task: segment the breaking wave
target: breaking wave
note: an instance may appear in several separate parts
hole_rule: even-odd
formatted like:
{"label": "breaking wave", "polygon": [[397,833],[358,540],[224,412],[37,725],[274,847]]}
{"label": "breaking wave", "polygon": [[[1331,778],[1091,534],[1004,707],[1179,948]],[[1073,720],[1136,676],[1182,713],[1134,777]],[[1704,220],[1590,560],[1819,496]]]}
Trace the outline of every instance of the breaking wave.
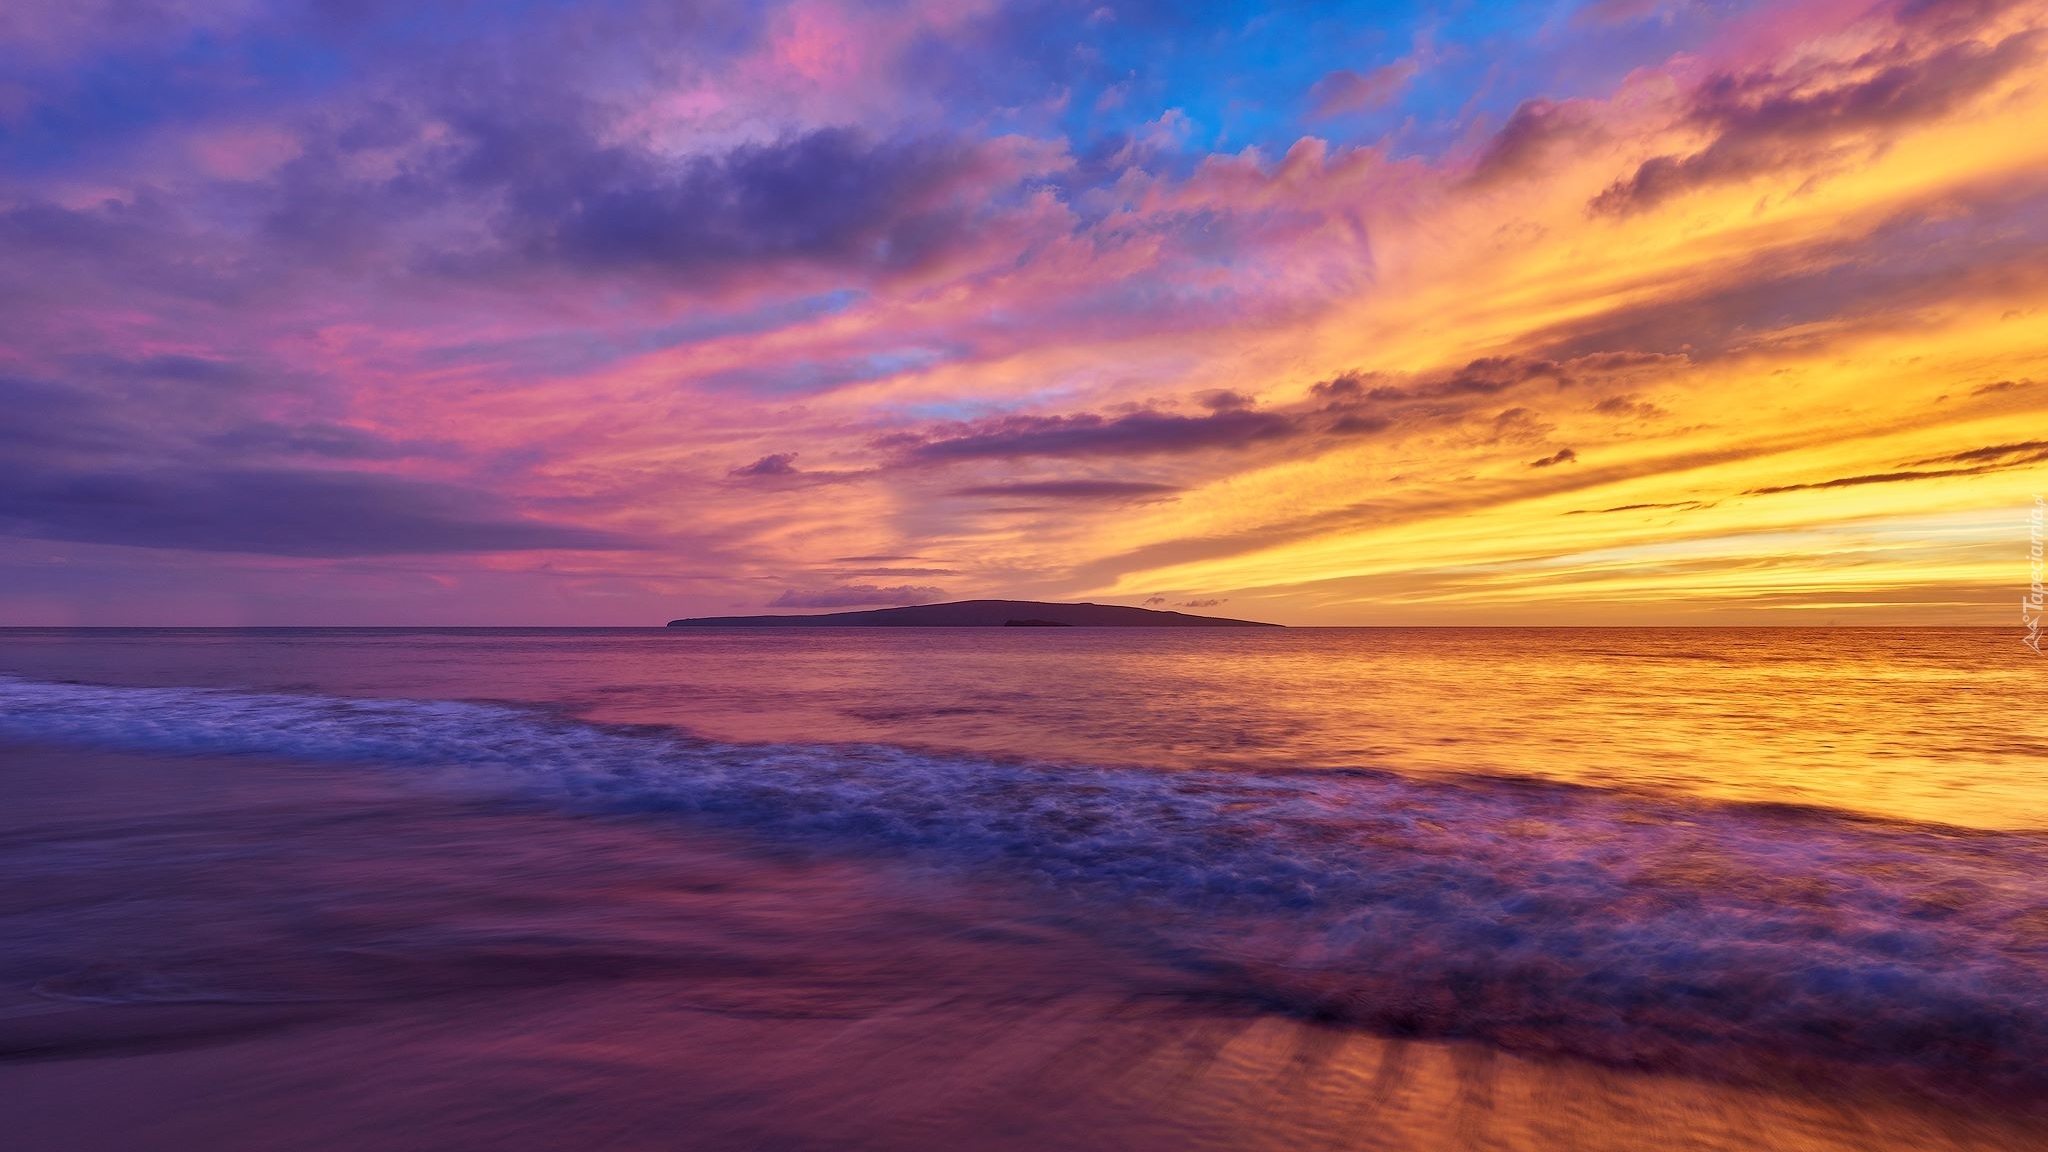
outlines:
{"label": "breaking wave", "polygon": [[2027,1098],[2048,1089],[2048,838],[1885,822],[1811,809],[1734,804],[1497,779],[1433,782],[1374,772],[1170,772],[1013,762],[876,745],[732,745],[653,728],[610,728],[502,705],[50,683],[0,677],[0,737],[164,752],[257,754],[322,761],[466,768],[572,808],[682,813],[792,841],[905,855],[933,864],[1028,880],[1105,923],[1137,927],[1189,964],[1220,975],[1257,1005],[1402,1035],[1474,1038],[1524,1050],[1644,1066],[1713,1070],[1856,1066],[1936,1088]]}

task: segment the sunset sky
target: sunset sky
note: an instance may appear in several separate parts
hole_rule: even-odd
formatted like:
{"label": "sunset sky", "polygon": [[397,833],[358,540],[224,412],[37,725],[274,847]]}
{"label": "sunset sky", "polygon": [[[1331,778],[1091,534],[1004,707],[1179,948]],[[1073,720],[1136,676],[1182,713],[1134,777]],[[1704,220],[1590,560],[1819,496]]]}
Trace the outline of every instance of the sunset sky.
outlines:
{"label": "sunset sky", "polygon": [[1298,624],[2019,624],[2032,496],[2048,490],[2048,3],[1653,0],[1438,5],[916,1],[871,3],[7,0],[0,21],[0,624],[652,624],[674,616],[871,606],[991,596],[1179,607]]}

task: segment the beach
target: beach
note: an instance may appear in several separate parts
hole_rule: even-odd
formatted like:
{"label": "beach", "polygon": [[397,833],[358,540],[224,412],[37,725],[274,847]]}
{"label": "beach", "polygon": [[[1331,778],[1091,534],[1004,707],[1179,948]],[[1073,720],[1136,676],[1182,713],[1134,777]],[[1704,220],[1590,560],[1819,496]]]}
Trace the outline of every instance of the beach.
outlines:
{"label": "beach", "polygon": [[1548,1148],[2023,1148],[2043,1135],[2029,1123],[1834,1091],[1782,1092],[1513,1057],[1481,1045],[1389,1039],[1234,1004],[1227,985],[1164,966],[927,875],[763,852],[761,845],[629,819],[566,817],[446,787],[265,760],[124,755],[15,745],[4,748],[9,996],[0,1015],[0,1122],[21,1149],[777,1148]]}
{"label": "beach", "polygon": [[[2043,839],[2014,813],[1988,827],[1879,814],[1911,790],[1874,789],[1871,810],[1723,798],[1730,782],[1696,761],[1699,789],[1658,786],[1679,764],[1605,784],[1404,766],[1389,737],[1382,764],[1303,764],[1300,749],[1349,739],[1339,727],[1184,725],[1173,766],[1117,764],[1150,737],[1115,722],[1122,700],[1089,701],[1103,661],[1149,671],[1151,691],[1210,668],[1217,653],[1164,640],[1031,636],[750,641],[607,634],[47,635],[7,647],[0,685],[0,849],[10,881],[0,916],[0,1124],[21,1148],[1556,1148],[2042,1148]],[[1329,656],[1344,644],[1386,662],[1390,638],[1260,638],[1233,657],[1306,694],[1362,686]],[[1722,657],[1730,700],[1815,671],[1816,651],[1724,639],[1695,647]],[[1949,636],[1887,658],[1864,704],[1945,683]],[[1635,732],[1660,743],[1702,742],[1738,708]],[[1210,716],[1255,716],[1280,693],[1239,688],[1203,702]],[[975,751],[974,740],[1029,752],[1046,714],[1099,715],[1049,731],[1039,758]],[[1400,658],[1415,676],[1446,674],[1448,643]],[[1599,642],[1654,680],[1655,653],[1611,636]],[[1846,755],[1802,780],[1806,797],[1854,775]],[[1866,708],[1891,744],[1925,716]],[[936,738],[919,747],[874,739],[922,722]],[[922,652],[931,680],[875,677]],[[1984,804],[1922,781],[1953,815]],[[1951,770],[2009,789],[1990,759]],[[1485,760],[1519,745],[1497,741],[1457,754]],[[1637,707],[1618,689],[1595,704],[1610,713]],[[742,727],[803,724],[814,739]],[[1958,714],[1945,739],[1982,740]],[[455,699],[435,683],[487,688]]]}

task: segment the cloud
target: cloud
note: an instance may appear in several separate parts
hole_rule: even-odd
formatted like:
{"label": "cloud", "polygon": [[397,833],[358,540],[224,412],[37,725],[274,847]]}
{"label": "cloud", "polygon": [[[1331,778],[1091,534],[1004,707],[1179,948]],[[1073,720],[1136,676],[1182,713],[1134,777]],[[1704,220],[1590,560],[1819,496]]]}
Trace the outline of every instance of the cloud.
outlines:
{"label": "cloud", "polygon": [[1177,606],[1187,608],[1206,608],[1215,607],[1228,602],[1226,598],[1207,598],[1203,599],[1192,599],[1187,601],[1179,602]]}
{"label": "cloud", "polygon": [[1349,70],[1331,71],[1317,81],[1309,91],[1310,115],[1318,117],[1327,117],[1379,108],[1391,103],[1418,73],[1418,65],[1412,60],[1403,59],[1363,74]]}
{"label": "cloud", "polygon": [[798,472],[793,463],[799,454],[793,452],[764,455],[748,465],[732,468],[727,475],[731,477],[764,477],[793,475]]}
{"label": "cloud", "polygon": [[1181,453],[1237,447],[1289,436],[1295,432],[1295,422],[1283,414],[1227,408],[1204,416],[1186,416],[1147,410],[1116,417],[1090,413],[1055,416],[1014,415],[955,425],[940,435],[895,437],[882,443],[896,449],[907,462],[930,463],[984,459],[1115,457]]}
{"label": "cloud", "polygon": [[1516,407],[1499,412],[1492,420],[1485,442],[1496,443],[1525,444],[1542,440],[1555,430],[1555,425],[1541,420],[1540,415],[1527,407]]}
{"label": "cloud", "polygon": [[[51,110],[52,149],[106,149],[145,127],[161,137],[127,188],[89,204],[12,189],[0,218],[0,242],[20,252],[66,252],[66,272],[124,272],[126,282],[222,295],[332,278],[335,272],[413,275],[530,291],[556,276],[712,296],[735,283],[785,282],[804,273],[858,283],[919,272],[1001,239],[1011,214],[1030,209],[1030,182],[1065,164],[1061,146],[1018,137],[979,137],[939,121],[860,120],[843,109],[819,122],[776,107],[748,127],[677,137],[651,129],[669,92],[659,76],[712,68],[726,115],[747,119],[739,104],[773,97],[714,71],[761,33],[762,14],[701,4],[694,16],[634,0],[589,11],[522,10],[466,22],[464,38],[404,37],[398,12],[369,21],[389,32],[334,40],[278,12],[263,43],[207,44],[206,62],[124,59],[119,93],[66,92],[75,105]],[[196,154],[229,128],[246,135],[288,138],[296,154],[227,188],[198,170],[177,171],[160,158],[171,151]],[[250,75],[286,72],[316,56],[320,75],[281,92]],[[203,102],[227,107],[192,109],[194,76],[208,76]],[[611,34],[608,49],[587,38]]]}
{"label": "cloud", "polygon": [[[1427,401],[1496,395],[1532,381],[1546,379],[1562,384],[1572,381],[1572,368],[1552,360],[1505,356],[1474,359],[1462,367],[1409,385],[1375,384],[1372,379],[1354,372],[1312,386],[1312,395],[1347,404],[1363,400],[1382,403]],[[1606,367],[1588,359],[1586,366]]]}
{"label": "cloud", "polygon": [[1915,466],[1942,463],[1973,463],[1997,461],[2000,467],[2016,467],[2048,459],[2048,441],[2029,441],[1978,448],[1911,462]]}
{"label": "cloud", "polygon": [[[940,259],[983,229],[990,200],[1022,174],[1004,145],[935,136],[877,137],[858,129],[829,127],[671,164],[644,153],[575,140],[521,140],[516,126],[493,125],[493,132],[513,139],[480,138],[472,164],[488,169],[484,178],[501,186],[512,210],[499,224],[507,242],[537,258],[591,271],[641,270],[676,279],[736,274],[783,262],[873,273],[914,269]],[[500,151],[515,157],[498,164]]]}
{"label": "cloud", "polygon": [[1534,468],[1546,468],[1561,464],[1578,462],[1578,454],[1572,449],[1567,447],[1559,450],[1550,456],[1529,462],[1527,467]]}
{"label": "cloud", "polygon": [[1888,210],[1870,222],[1851,221],[1805,238],[1747,253],[1738,267],[1713,270],[1673,289],[1528,334],[1527,344],[1535,353],[1567,359],[1621,349],[1703,363],[1723,355],[1767,347],[1781,332],[1811,326],[1822,328],[1808,339],[1843,339],[1859,328],[1895,326],[1921,307],[1980,296],[2002,299],[2015,292],[2038,292],[2048,281],[2041,271],[2048,248],[2048,178],[2030,173],[1886,204]]}
{"label": "cloud", "polygon": [[1599,353],[1565,361],[1518,356],[1499,356],[1476,359],[1459,368],[1427,374],[1403,384],[1384,374],[1346,373],[1311,386],[1310,397],[1321,404],[1299,418],[1304,432],[1320,432],[1342,437],[1375,433],[1402,426],[1452,425],[1482,417],[1487,423],[1479,438],[1488,443],[1537,440],[1553,429],[1529,406],[1516,405],[1485,417],[1484,410],[1510,395],[1543,383],[1556,390],[1612,381],[1642,370],[1669,367],[1673,358],[1622,353]]}
{"label": "cloud", "polygon": [[232,359],[178,354],[160,354],[131,358],[102,354],[70,357],[72,367],[94,375],[136,380],[159,381],[207,386],[241,386],[258,382],[258,374],[251,366]]}
{"label": "cloud", "polygon": [[1978,387],[1972,390],[1971,395],[1975,396],[1992,394],[2013,391],[2031,387],[2034,382],[2030,380],[2002,380]]}
{"label": "cloud", "polygon": [[[1341,441],[1401,429],[1484,421],[1476,435],[1486,443],[1538,440],[1554,429],[1526,405],[1487,412],[1504,397],[1532,387],[1559,389],[1605,385],[1687,364],[1685,356],[1608,352],[1558,360],[1517,356],[1483,357],[1456,368],[1404,378],[1382,373],[1348,372],[1311,384],[1305,401],[1271,408],[1251,409],[1248,398],[1232,392],[1203,394],[1205,414],[1185,415],[1149,407],[1123,413],[1018,414],[940,425],[926,431],[897,433],[874,440],[870,446],[893,456],[893,468],[922,467],[970,461],[1045,458],[1092,460],[1194,453],[1236,455]],[[1178,487],[1092,480],[980,486],[954,490],[957,495],[1032,495],[1077,498],[1172,494]]]}
{"label": "cloud", "polygon": [[[2000,470],[2014,465],[1976,467],[1935,470],[1912,470],[1838,478],[1820,482],[1761,487],[1745,491],[1743,495],[1763,495],[1812,490],[1818,490],[1973,475]],[[2043,452],[2031,460],[2048,460],[2048,452]]]}
{"label": "cloud", "polygon": [[1643,162],[1630,177],[1615,182],[1592,201],[1594,211],[1615,214],[1638,213],[1691,190],[1783,169],[1806,169],[1828,159],[1835,148],[1857,143],[1864,134],[1890,132],[1946,116],[1991,90],[2035,58],[2041,34],[2032,31],[2012,35],[1991,46],[1974,40],[1946,45],[1921,59],[1902,60],[1871,72],[1861,58],[1837,64],[1834,76],[1817,77],[1805,71],[1782,73],[1771,69],[1715,75],[1693,92],[1685,121],[1714,135],[1707,145],[1694,153],[1657,155]]}
{"label": "cloud", "polygon": [[1223,411],[1252,408],[1256,404],[1252,397],[1231,389],[1211,389],[1195,394],[1197,402],[1210,411]]}
{"label": "cloud", "polygon": [[1126,500],[1142,498],[1161,498],[1179,493],[1183,489],[1170,484],[1128,481],[1078,479],[1042,481],[973,486],[954,489],[953,494],[962,496],[1023,497],[1077,500]]}
{"label": "cloud", "polygon": [[535,521],[507,513],[500,498],[473,489],[370,473],[251,468],[218,470],[190,469],[153,473],[17,473],[0,480],[0,534],[149,548],[309,557],[343,557],[553,550],[629,550],[643,546],[623,536],[593,529]]}
{"label": "cloud", "polygon": [[1587,141],[1600,135],[1587,110],[1580,103],[1537,98],[1523,101],[1481,150],[1466,180],[1482,188],[1536,173],[1559,144]]}
{"label": "cloud", "polygon": [[1667,414],[1662,408],[1641,398],[1640,394],[1631,393],[1606,397],[1594,404],[1592,411],[1605,416],[1643,420],[1653,419]]}
{"label": "cloud", "polygon": [[[2048,462],[2048,441],[2027,441],[1977,448],[1910,462],[1909,467],[1896,471],[1844,477],[1817,482],[1761,487],[1745,491],[1743,495],[1764,495],[1978,475],[2010,470]],[[1935,464],[1957,464],[1963,467],[1928,469],[1923,466]]]}
{"label": "cloud", "polygon": [[786,590],[769,603],[768,607],[789,608],[832,608],[875,605],[890,606],[930,603],[942,599],[946,593],[937,587],[907,585],[890,587],[862,584],[812,590]]}
{"label": "cloud", "polygon": [[366,429],[324,422],[311,422],[299,425],[261,421],[202,436],[204,447],[236,455],[303,457],[359,461],[387,461],[413,458],[448,457],[457,453],[457,446],[448,441],[422,438],[394,438]]}
{"label": "cloud", "polygon": [[1637,23],[1668,12],[1673,8],[1684,6],[1689,0],[1592,0],[1573,13],[1572,22],[1578,25],[1609,25]]}
{"label": "cloud", "polygon": [[735,366],[694,376],[690,381],[700,389],[733,391],[755,394],[821,393],[849,384],[856,384],[927,369],[944,362],[949,354],[942,350],[913,348],[871,351],[825,361],[797,360]]}
{"label": "cloud", "polygon": [[1670,509],[1675,510],[1689,510],[1708,506],[1696,501],[1684,501],[1669,503],[1638,503],[1599,509],[1575,509],[1564,514],[1569,515],[1609,514],[1629,511]]}
{"label": "cloud", "polygon": [[[1741,508],[1682,518],[1687,497],[1801,480],[1843,485],[2018,466],[2036,450],[1981,430],[1998,414],[2024,433],[2040,404],[2023,328],[2048,279],[2048,184],[2029,144],[2044,88],[2035,8],[1992,0],[1733,7],[1680,0],[1601,0],[1476,24],[1376,12],[1350,41],[1303,54],[1325,17],[1276,7],[1252,23],[1199,5],[1119,4],[1114,21],[1082,26],[1088,6],[911,4],[884,20],[843,2],[489,6],[422,37],[418,10],[389,4],[31,3],[63,35],[0,51],[0,349],[0,502],[21,555],[89,555],[101,540],[308,555],[646,540],[661,556],[548,558],[549,607],[696,597],[674,574],[713,569],[706,604],[775,596],[745,573],[855,589],[972,572],[1059,595],[1138,587],[1287,588],[1308,572],[1455,565],[1469,532],[1385,532],[1436,517],[1484,517],[1494,552],[1555,550],[1557,537],[1520,528],[1527,503],[1619,513],[1560,522],[1592,537],[1736,531]],[[447,589],[515,578],[518,561],[286,565],[140,552],[121,564],[216,565],[228,601],[269,571],[405,571]],[[1911,493],[1952,513],[2008,477]],[[1363,599],[1294,601],[1285,611],[1356,619]],[[829,556],[926,553],[912,568]],[[1592,462],[1525,466],[1581,442]],[[1428,58],[1373,70],[1391,43]],[[1885,436],[1841,468],[1838,447]],[[1727,191],[1694,212],[1694,189]]]}
{"label": "cloud", "polygon": [[799,454],[795,452],[765,454],[748,464],[729,469],[726,475],[728,480],[744,482],[757,481],[784,488],[792,484],[815,485],[845,484],[869,478],[875,473],[871,470],[810,470],[797,468],[794,463]]}

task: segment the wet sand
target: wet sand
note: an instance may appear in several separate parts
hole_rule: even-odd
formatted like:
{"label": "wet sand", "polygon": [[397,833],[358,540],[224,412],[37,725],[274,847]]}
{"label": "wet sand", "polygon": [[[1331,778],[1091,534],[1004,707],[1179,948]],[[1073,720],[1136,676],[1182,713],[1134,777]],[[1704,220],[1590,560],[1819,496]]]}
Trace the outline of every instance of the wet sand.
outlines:
{"label": "wet sand", "polygon": [[1480,1044],[1395,1040],[1261,1010],[1221,976],[1180,966],[997,892],[876,860],[795,855],[674,819],[569,816],[432,777],[222,758],[149,757],[14,746],[0,753],[0,1120],[13,1149],[1101,1148],[1336,1149],[2048,1149],[2042,1119],[1957,1110],[1847,1083],[1778,1090],[1524,1058]]}

